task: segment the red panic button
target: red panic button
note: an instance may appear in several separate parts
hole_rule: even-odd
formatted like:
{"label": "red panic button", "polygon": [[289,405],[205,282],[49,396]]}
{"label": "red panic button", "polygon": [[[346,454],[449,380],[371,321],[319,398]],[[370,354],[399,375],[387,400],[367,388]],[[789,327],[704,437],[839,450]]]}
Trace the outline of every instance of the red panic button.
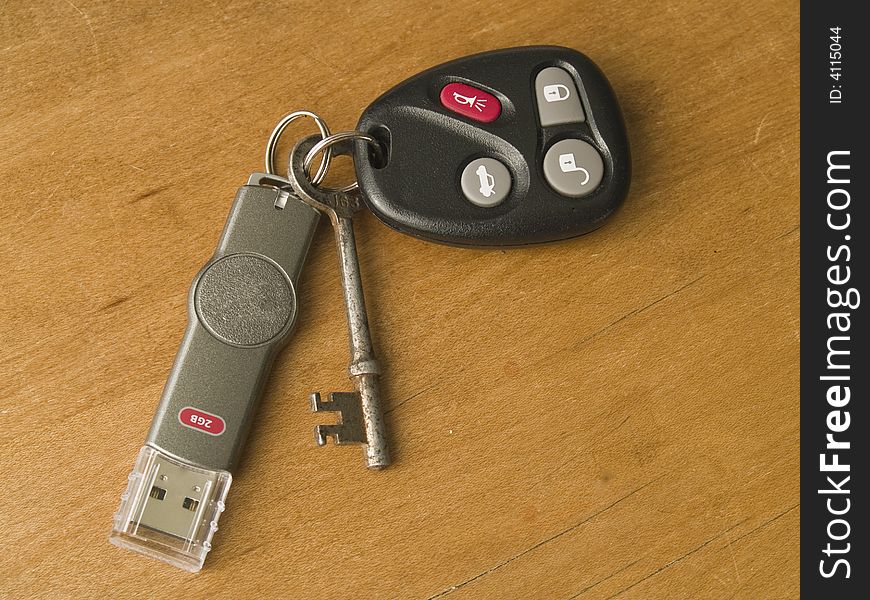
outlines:
{"label": "red panic button", "polygon": [[218,436],[224,432],[226,425],[224,420],[220,417],[192,407],[185,407],[179,413],[179,420],[182,425],[201,431],[211,435]]}
{"label": "red panic button", "polygon": [[497,98],[492,94],[463,83],[454,82],[446,85],[441,91],[440,96],[441,102],[445,108],[476,121],[488,123],[497,119],[501,112],[501,105]]}

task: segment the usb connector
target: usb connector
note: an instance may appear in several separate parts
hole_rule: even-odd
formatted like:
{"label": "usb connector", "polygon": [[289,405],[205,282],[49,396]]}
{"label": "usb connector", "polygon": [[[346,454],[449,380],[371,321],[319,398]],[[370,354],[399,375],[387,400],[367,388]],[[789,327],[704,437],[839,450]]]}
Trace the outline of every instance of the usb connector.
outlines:
{"label": "usb connector", "polygon": [[146,445],[140,451],[119,509],[115,516],[110,542],[119,547],[130,549],[161,560],[191,572],[199,572],[210,547],[232,478],[229,472],[202,469],[172,458]]}

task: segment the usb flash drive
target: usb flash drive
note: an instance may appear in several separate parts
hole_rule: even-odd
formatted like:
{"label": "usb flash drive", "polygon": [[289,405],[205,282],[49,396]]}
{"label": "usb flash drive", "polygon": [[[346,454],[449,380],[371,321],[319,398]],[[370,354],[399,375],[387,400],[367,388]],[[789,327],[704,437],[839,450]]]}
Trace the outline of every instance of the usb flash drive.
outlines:
{"label": "usb flash drive", "polygon": [[138,455],[114,521],[110,542],[195,573],[200,570],[210,546],[232,480],[231,471],[237,460],[275,356],[287,340],[296,318],[296,284],[319,219],[319,213],[285,190],[267,186],[270,176],[255,173],[238,193],[214,255],[194,278],[188,298],[188,325],[143,448]]}

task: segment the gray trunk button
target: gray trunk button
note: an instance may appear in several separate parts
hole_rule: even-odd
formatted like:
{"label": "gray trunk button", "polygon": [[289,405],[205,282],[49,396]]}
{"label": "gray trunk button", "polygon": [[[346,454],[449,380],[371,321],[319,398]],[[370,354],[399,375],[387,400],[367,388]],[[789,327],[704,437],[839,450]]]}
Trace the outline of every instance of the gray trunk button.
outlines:
{"label": "gray trunk button", "polygon": [[571,197],[581,197],[589,194],[596,189],[602,180],[604,168],[601,156],[593,146],[584,141],[577,139],[566,139],[558,142],[549,149],[544,157],[543,168],[546,180],[555,191],[563,195]]}
{"label": "gray trunk button", "polygon": [[502,163],[495,159],[489,158],[479,158],[470,162],[464,169],[461,176],[461,188],[466,199],[476,205],[484,207],[493,207],[503,202],[511,189],[512,179],[509,171]]}
{"label": "gray trunk button", "polygon": [[535,80],[535,86],[539,117],[542,126],[549,126],[568,123],[585,122],[585,115],[580,100],[578,90],[572,77],[566,70],[556,67],[548,67],[539,72]]}

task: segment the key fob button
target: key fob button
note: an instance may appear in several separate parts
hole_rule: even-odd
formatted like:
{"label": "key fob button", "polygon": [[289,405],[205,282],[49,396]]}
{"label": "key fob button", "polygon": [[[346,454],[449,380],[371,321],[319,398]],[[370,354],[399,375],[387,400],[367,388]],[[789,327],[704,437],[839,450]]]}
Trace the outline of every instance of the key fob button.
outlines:
{"label": "key fob button", "polygon": [[585,115],[580,100],[578,91],[573,78],[566,70],[556,67],[548,67],[539,72],[535,80],[535,89],[539,119],[542,127],[570,123],[585,122]]}
{"label": "key fob button", "polygon": [[498,160],[491,158],[478,158],[468,163],[462,172],[460,181],[463,194],[468,201],[478,206],[485,207],[493,207],[502,203],[510,191],[512,184],[512,180],[509,170]]}
{"label": "key fob button", "polygon": [[491,122],[498,118],[501,113],[501,104],[495,96],[487,92],[463,83],[454,82],[446,85],[442,88],[440,95],[441,102],[444,107],[454,112],[476,121],[487,123]]}
{"label": "key fob button", "polygon": [[544,176],[551,187],[557,192],[565,196],[577,198],[588,195],[597,188],[603,178],[604,168],[603,161],[600,154],[593,146],[586,142],[578,139],[566,139],[558,142],[549,149],[544,157],[543,166]]}

